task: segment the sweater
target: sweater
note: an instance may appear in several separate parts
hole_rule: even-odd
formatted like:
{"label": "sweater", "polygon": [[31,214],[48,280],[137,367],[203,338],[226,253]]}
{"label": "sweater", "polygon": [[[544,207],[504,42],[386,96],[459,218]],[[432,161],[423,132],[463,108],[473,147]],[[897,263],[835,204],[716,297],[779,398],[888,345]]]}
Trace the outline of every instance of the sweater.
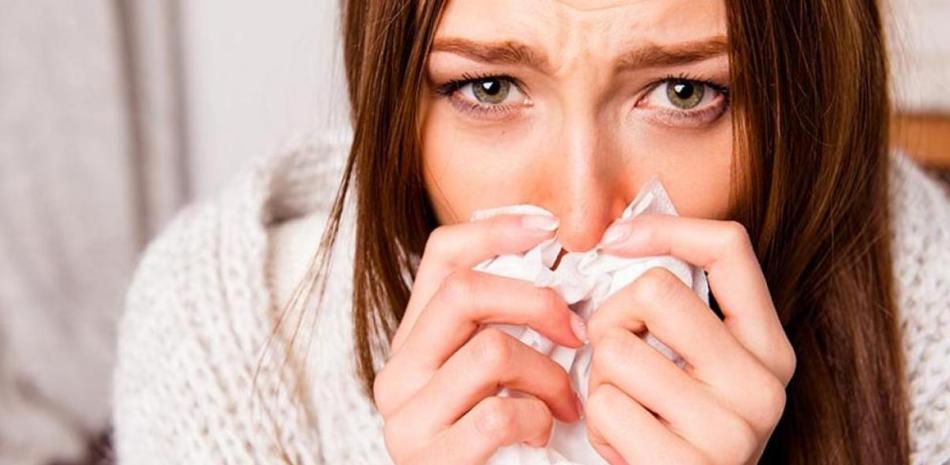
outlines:
{"label": "sweater", "polygon": [[[303,288],[304,305],[286,306],[308,270],[327,219],[348,147],[345,136],[318,137],[250,167],[216,195],[185,207],[143,253],[127,295],[126,308],[120,324],[113,392],[114,441],[119,464],[378,464],[391,463],[382,438],[383,420],[357,378],[351,314],[354,204],[347,201],[329,272],[322,306]],[[903,335],[911,410],[912,464],[950,464],[950,267],[950,201],[940,186],[905,156],[895,152],[890,161],[890,200],[894,213],[891,232],[900,326]]]}

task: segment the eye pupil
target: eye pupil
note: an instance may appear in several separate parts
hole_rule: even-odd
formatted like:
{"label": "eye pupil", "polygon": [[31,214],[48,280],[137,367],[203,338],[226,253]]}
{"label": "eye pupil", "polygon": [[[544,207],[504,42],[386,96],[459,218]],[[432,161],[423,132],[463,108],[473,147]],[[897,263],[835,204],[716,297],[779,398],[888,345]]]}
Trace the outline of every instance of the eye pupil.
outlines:
{"label": "eye pupil", "polygon": [[480,85],[485,93],[489,95],[497,95],[500,91],[500,85],[498,81],[494,80],[481,81]]}
{"label": "eye pupil", "polygon": [[693,108],[701,102],[705,91],[705,84],[687,80],[676,80],[667,83],[667,96],[672,104],[680,108],[685,109]]}
{"label": "eye pupil", "polygon": [[687,99],[693,95],[694,89],[691,83],[685,82],[674,83],[674,91],[679,99]]}
{"label": "eye pupil", "polygon": [[483,103],[496,104],[504,102],[510,90],[510,82],[506,80],[495,78],[487,78],[473,82],[473,93],[477,100]]}

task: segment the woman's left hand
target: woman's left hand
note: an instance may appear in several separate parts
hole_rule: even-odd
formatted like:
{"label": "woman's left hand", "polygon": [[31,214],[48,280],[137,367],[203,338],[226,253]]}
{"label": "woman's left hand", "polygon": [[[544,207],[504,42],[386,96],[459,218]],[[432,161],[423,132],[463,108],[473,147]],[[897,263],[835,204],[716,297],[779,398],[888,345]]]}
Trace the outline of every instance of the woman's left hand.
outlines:
{"label": "woman's left hand", "polygon": [[[710,289],[720,305],[724,317],[721,321],[695,293],[665,268],[653,268],[609,298],[588,321],[588,333],[593,349],[586,413],[589,437],[596,450],[612,464],[691,464],[744,465],[757,463],[785,407],[785,389],[795,369],[795,354],[779,320],[763,274],[746,231],[739,223],[659,215],[645,215],[612,226],[604,236],[608,241],[612,231],[619,231],[620,238],[601,247],[606,253],[630,257],[671,255],[707,270]],[[681,369],[636,335],[647,329],[687,361],[687,369]]]}

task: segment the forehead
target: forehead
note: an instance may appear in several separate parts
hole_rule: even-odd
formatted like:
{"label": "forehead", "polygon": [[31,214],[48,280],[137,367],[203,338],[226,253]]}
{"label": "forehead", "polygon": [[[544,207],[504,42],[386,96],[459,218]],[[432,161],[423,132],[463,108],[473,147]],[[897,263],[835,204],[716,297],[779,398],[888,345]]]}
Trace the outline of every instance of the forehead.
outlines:
{"label": "forehead", "polygon": [[715,36],[725,36],[727,28],[723,0],[449,0],[436,34],[437,41],[441,38],[461,38],[484,41],[516,41],[543,50],[556,67],[578,58],[595,59],[620,49],[642,45],[661,45],[703,40]]}

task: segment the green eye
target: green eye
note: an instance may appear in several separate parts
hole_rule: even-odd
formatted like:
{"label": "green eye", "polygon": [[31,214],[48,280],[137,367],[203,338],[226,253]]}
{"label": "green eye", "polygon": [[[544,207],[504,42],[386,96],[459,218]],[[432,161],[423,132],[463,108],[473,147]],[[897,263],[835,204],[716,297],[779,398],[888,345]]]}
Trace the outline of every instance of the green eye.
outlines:
{"label": "green eye", "polygon": [[493,78],[486,78],[471,82],[473,95],[479,102],[487,104],[499,104],[505,101],[510,91],[511,82],[503,79]]}
{"label": "green eye", "polygon": [[698,82],[686,80],[674,80],[666,83],[666,91],[667,97],[672,104],[679,109],[688,110],[696,107],[703,99],[705,92],[705,85]]}

